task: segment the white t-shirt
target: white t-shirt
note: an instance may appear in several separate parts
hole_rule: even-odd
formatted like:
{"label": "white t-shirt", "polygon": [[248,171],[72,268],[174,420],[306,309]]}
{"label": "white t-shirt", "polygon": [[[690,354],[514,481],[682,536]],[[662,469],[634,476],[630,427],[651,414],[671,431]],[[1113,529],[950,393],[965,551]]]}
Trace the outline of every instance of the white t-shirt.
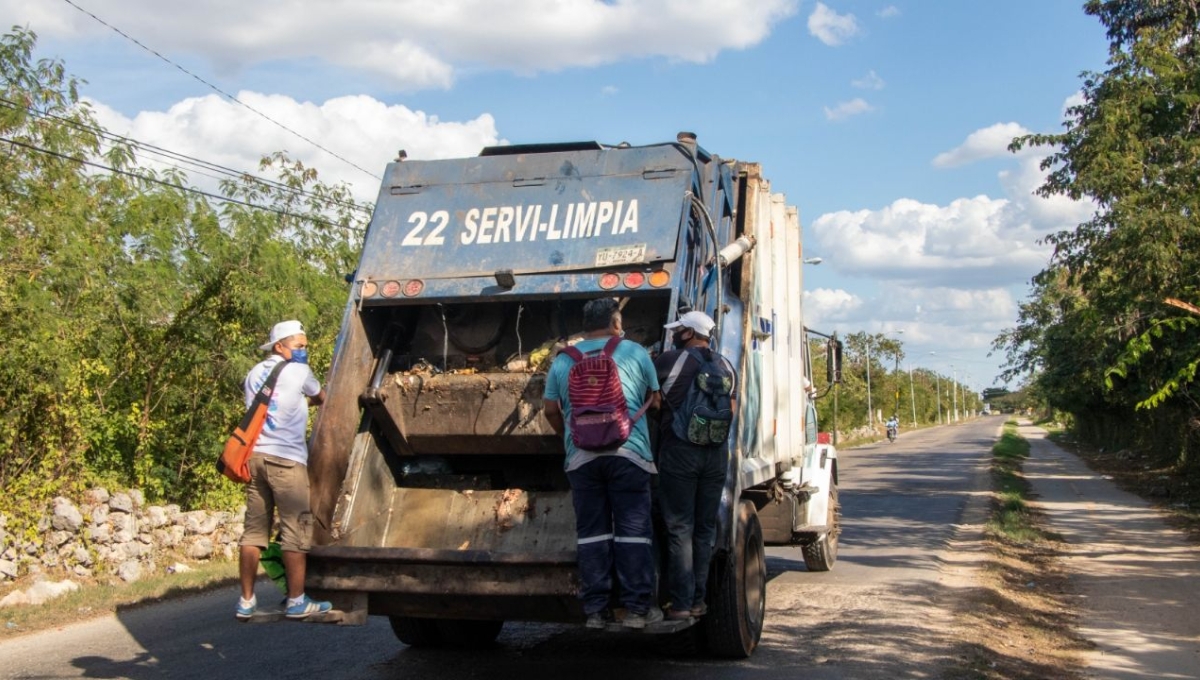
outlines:
{"label": "white t-shirt", "polygon": [[[283,457],[306,465],[308,456],[306,437],[308,414],[307,396],[315,396],[320,393],[321,387],[308,365],[293,362],[281,371],[271,398],[266,421],[254,448],[254,452]],[[245,401],[248,407],[276,364],[284,359],[278,355],[272,355],[252,368],[244,382]]]}

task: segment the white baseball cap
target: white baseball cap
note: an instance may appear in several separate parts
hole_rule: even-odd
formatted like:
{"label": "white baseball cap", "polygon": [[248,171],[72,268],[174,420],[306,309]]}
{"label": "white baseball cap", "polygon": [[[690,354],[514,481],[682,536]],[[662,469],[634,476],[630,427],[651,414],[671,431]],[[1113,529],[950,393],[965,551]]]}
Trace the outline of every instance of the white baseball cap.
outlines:
{"label": "white baseball cap", "polygon": [[715,322],[706,313],[699,311],[690,311],[681,316],[674,322],[665,325],[666,329],[671,330],[682,327],[690,328],[705,337],[710,336],[715,326]]}
{"label": "white baseball cap", "polygon": [[276,343],[290,336],[300,334],[306,334],[300,321],[296,320],[289,320],[275,324],[270,334],[270,340],[258,348],[263,351],[270,351]]}

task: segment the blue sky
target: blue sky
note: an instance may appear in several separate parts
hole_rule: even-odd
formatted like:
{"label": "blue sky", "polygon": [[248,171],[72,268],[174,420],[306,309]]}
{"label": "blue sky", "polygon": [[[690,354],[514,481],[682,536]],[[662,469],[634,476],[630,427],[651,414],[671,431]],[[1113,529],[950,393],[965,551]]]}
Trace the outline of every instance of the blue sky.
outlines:
{"label": "blue sky", "polygon": [[994,336],[1015,323],[1017,307],[1049,255],[1037,238],[1087,219],[1091,206],[1034,197],[1041,151],[1014,156],[1003,150],[1014,133],[1060,131],[1064,107],[1078,92],[1082,70],[1102,71],[1108,51],[1102,25],[1082,13],[1082,0],[935,1],[681,0],[395,0],[388,2],[308,0],[193,0],[185,5],[136,0],[0,0],[0,15],[39,34],[38,56],[64,59],[68,71],[88,81],[82,90],[110,130],[234,168],[254,169],[261,155],[283,149],[317,169],[326,180],[347,182],[364,201],[374,199],[379,181],[261,119],[82,12],[86,10],[219,88],[377,175],[400,148],[418,160],[473,155],[485,144],[588,140],[642,144],[673,140],[680,129],[696,132],[703,147],[722,156],[760,162],[773,187],[800,209],[807,254],[825,261],[805,268],[806,324],[822,331],[890,333],[902,338],[910,365],[954,374],[977,390],[992,385],[1001,360],[987,356]]}

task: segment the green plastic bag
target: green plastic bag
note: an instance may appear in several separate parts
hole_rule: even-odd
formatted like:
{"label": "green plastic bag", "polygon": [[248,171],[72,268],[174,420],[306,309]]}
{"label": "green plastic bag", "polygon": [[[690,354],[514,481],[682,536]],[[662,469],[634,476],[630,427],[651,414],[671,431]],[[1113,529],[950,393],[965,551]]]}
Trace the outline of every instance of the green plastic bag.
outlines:
{"label": "green plastic bag", "polygon": [[285,568],[283,563],[281,545],[277,542],[270,542],[267,549],[261,552],[260,563],[265,573],[275,584],[280,590],[286,594],[287,588]]}

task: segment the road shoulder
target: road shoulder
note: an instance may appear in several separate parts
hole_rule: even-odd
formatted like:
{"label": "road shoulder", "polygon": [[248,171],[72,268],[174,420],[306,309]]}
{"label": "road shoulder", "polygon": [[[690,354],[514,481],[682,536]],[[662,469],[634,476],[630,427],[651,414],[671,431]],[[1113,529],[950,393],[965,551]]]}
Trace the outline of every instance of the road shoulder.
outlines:
{"label": "road shoulder", "polygon": [[1200,551],[1182,531],[1172,528],[1163,514],[1141,498],[1118,488],[1112,481],[1089,469],[1081,459],[1047,440],[1045,430],[1023,423],[1018,432],[1032,445],[1029,459],[1022,465],[1034,497],[1032,504],[1046,517],[1048,529],[1062,538],[1060,561],[1077,598],[1076,614],[1079,634],[1096,646],[1082,655],[1090,676],[1102,678],[1194,678],[1200,665],[1200,592],[1192,586],[1200,580]]}

